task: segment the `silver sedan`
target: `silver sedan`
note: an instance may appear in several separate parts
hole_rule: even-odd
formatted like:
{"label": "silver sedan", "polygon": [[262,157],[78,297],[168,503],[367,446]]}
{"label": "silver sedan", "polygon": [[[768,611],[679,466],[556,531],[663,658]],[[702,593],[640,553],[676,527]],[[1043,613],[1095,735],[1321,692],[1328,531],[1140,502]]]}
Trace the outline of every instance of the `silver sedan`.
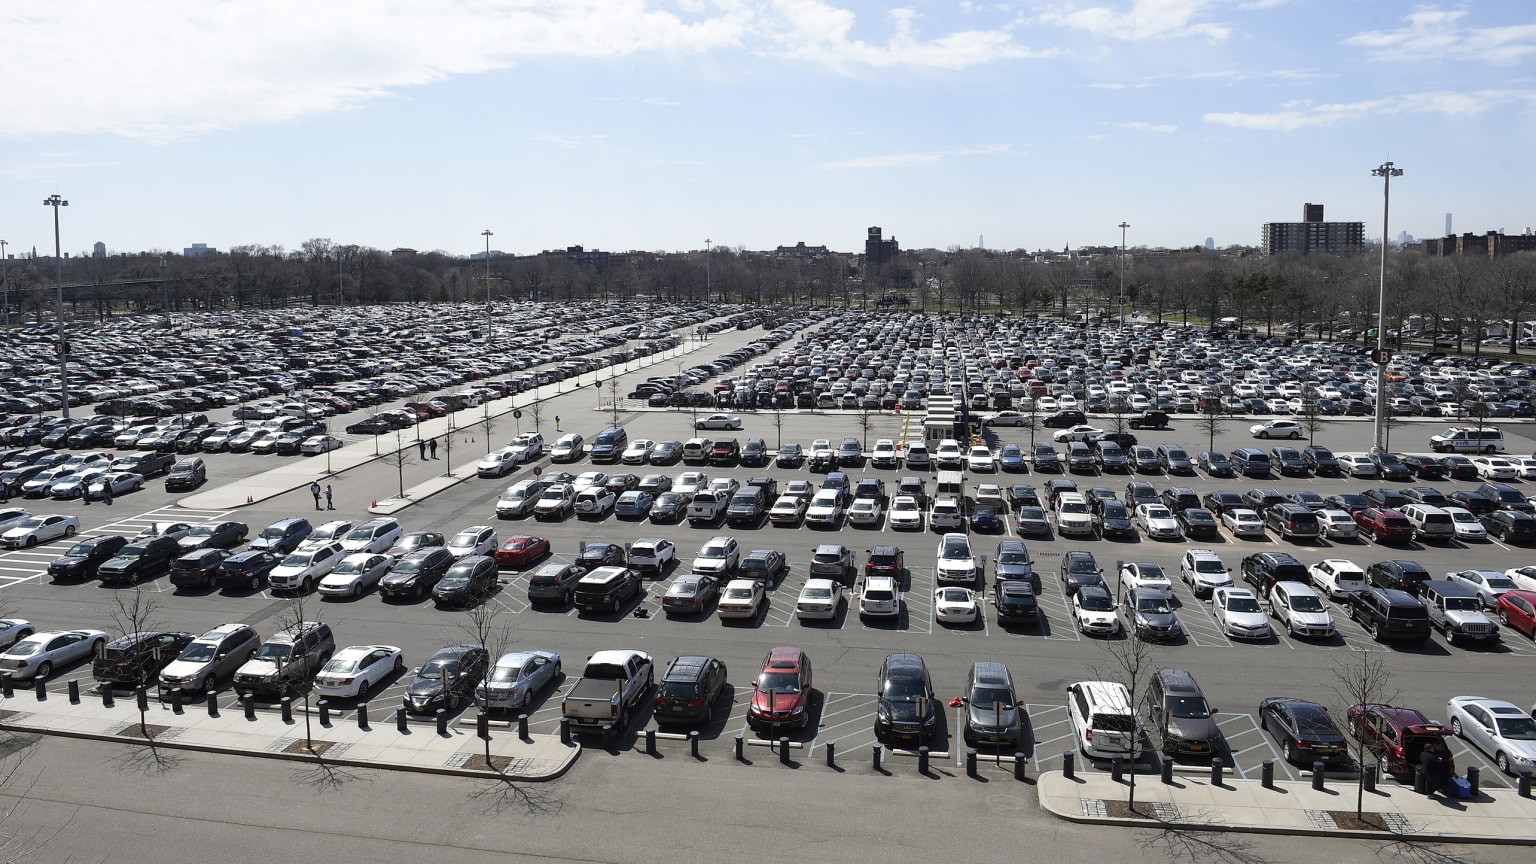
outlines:
{"label": "silver sedan", "polygon": [[0,656],[0,673],[8,673],[14,681],[38,678],[47,679],[57,667],[91,658],[108,640],[108,635],[101,630],[40,631],[17,642]]}

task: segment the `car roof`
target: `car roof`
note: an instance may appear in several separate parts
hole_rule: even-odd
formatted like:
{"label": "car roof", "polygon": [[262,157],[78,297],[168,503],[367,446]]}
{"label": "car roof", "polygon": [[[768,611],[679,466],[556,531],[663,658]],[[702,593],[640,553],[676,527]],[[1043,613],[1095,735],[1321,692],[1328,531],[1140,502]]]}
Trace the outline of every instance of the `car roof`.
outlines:
{"label": "car roof", "polygon": [[997,661],[978,661],[973,666],[972,676],[975,683],[979,685],[998,686],[1012,686],[1011,676],[1005,664]]}
{"label": "car roof", "polygon": [[890,678],[911,678],[920,677],[925,670],[925,665],[921,656],[911,653],[899,652],[888,655],[884,665],[886,676]]}

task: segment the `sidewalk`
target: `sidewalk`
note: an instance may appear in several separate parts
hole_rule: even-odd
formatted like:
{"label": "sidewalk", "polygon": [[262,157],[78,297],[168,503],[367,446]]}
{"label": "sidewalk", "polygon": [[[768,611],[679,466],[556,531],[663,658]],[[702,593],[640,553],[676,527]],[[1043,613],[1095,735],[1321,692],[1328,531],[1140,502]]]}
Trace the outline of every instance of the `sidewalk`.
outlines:
{"label": "sidewalk", "polygon": [[[439,735],[434,721],[411,721],[405,733],[398,731],[392,703],[387,709],[376,705],[367,728],[360,728],[354,710],[331,714],[329,725],[321,726],[317,708],[310,716],[311,737],[324,765],[421,772],[486,778],[496,776],[484,763],[485,743],[476,734],[473,706],[466,712],[467,722],[449,723],[447,735]],[[241,705],[226,692],[217,717],[211,717],[201,698],[176,713],[169,702],[159,703],[151,690],[146,722],[153,740],[163,747],[298,761],[316,761],[316,755],[307,750],[303,705],[295,706],[293,720],[285,723],[278,709],[257,709],[254,719],[247,719]],[[0,729],[110,741],[144,747],[135,697],[119,691],[113,707],[106,707],[94,688],[81,687],[81,702],[71,705],[63,682],[50,687],[46,701],[38,701],[31,687],[18,687],[11,698],[0,699]],[[515,724],[491,723],[490,748],[493,765],[500,766],[506,775],[521,781],[553,780],[568,770],[582,751],[579,743],[562,744],[557,734],[534,734],[519,740]]]}
{"label": "sidewalk", "polygon": [[1126,809],[1128,786],[1104,772],[1079,770],[1071,780],[1058,771],[1041,773],[1036,789],[1042,808],[1071,822],[1156,827],[1161,823],[1190,829],[1392,840],[1399,834],[1403,839],[1523,845],[1536,842],[1536,800],[1520,798],[1513,789],[1483,789],[1471,801],[1450,801],[1439,795],[1429,798],[1388,780],[1364,796],[1365,825],[1355,823],[1356,782],[1329,780],[1325,791],[1315,791],[1309,783],[1278,782],[1266,789],[1257,781],[1227,778],[1221,786],[1213,786],[1208,775],[1175,774],[1173,785],[1163,785],[1157,775],[1137,775],[1136,802],[1145,817],[1132,816]]}

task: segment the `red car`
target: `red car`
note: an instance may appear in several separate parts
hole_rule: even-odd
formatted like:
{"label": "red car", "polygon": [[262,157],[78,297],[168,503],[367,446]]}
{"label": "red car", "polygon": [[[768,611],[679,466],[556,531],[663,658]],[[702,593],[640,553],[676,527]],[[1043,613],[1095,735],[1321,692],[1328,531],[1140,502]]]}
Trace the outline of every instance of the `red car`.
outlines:
{"label": "red car", "polygon": [[1414,528],[1405,515],[1395,509],[1371,507],[1355,512],[1353,517],[1362,535],[1367,536],[1379,543],[1392,542],[1410,542],[1414,535]]}
{"label": "red car", "polygon": [[801,649],[790,647],[779,647],[771,650],[763,661],[762,671],[755,681],[748,716],[748,724],[754,731],[772,734],[780,730],[805,727],[808,720],[808,709],[812,685],[812,671],[808,655]]}
{"label": "red car", "polygon": [[1536,592],[1524,590],[1513,590],[1500,595],[1496,607],[1501,623],[1536,640]]}
{"label": "red car", "polygon": [[499,567],[510,567],[525,568],[549,554],[551,550],[550,543],[546,538],[533,536],[514,536],[507,539],[493,554],[494,559]]}
{"label": "red car", "polygon": [[1348,710],[1348,720],[1357,737],[1364,743],[1366,749],[1386,764],[1389,771],[1398,778],[1411,777],[1418,766],[1424,746],[1431,740],[1449,738],[1453,733],[1449,727],[1431,720],[1415,709],[1376,704],[1353,705]]}

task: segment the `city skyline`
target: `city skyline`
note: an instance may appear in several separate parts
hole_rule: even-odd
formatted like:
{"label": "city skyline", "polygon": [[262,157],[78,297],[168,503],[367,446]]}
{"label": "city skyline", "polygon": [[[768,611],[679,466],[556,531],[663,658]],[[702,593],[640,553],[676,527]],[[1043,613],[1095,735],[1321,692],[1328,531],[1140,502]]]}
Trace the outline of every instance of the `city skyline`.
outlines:
{"label": "city skyline", "polygon": [[338,2],[314,7],[276,0],[177,8],[140,0],[0,10],[0,53],[13,86],[0,117],[0,233],[11,254],[52,254],[52,217],[38,203],[55,192],[72,202],[62,214],[63,249],[77,255],[103,240],[112,253],[255,244],[293,249],[310,237],[387,249],[398,245],[468,255],[482,249],[484,228],[509,255],[580,245],[607,250],[769,249],[798,242],[857,252],[867,226],[880,225],[905,248],[987,247],[1036,250],[1119,245],[1124,221],[1129,247],[1258,246],[1262,223],[1296,220],[1305,201],[1327,205],[1329,219],[1363,222],[1368,240],[1381,237],[1381,183],[1370,170],[1389,159],[1407,172],[1393,184],[1390,236],[1440,237],[1446,212],[1456,213],[1456,232],[1521,232],[1533,223],[1516,152],[1531,130],[1536,25],[1519,2],[1408,5],[1314,0],[1088,0],[1080,3],[854,2],[827,0],[451,0],[425,5]]}

